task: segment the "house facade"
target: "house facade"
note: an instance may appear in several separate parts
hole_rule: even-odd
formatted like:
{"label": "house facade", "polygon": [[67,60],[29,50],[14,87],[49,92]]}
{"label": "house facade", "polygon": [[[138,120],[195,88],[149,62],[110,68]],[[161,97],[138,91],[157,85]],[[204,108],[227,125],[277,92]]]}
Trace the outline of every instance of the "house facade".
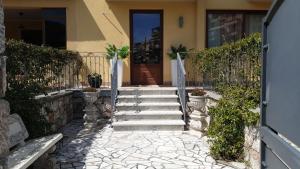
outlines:
{"label": "house facade", "polygon": [[[181,44],[190,49],[194,49],[201,50],[207,47],[213,47],[221,45],[226,42],[237,40],[249,34],[261,31],[262,20],[271,4],[271,0],[50,0],[4,0],[6,34],[6,38],[22,39],[28,42],[36,44],[44,44],[60,48],[64,48],[77,51],[83,53],[103,53],[108,44],[114,44],[118,47],[129,45],[131,52],[131,56],[124,60],[123,83],[131,85],[166,84],[170,84],[171,80],[171,67],[170,59],[168,55],[171,45],[175,46]],[[99,67],[109,67],[109,62],[99,62]]]}

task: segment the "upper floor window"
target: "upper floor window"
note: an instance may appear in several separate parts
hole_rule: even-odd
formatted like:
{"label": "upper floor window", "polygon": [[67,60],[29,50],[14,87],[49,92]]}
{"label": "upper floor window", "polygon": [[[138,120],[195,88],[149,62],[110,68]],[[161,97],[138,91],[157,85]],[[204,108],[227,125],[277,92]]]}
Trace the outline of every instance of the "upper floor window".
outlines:
{"label": "upper floor window", "polygon": [[224,43],[228,43],[236,41],[252,33],[258,32],[262,32],[262,25],[263,19],[266,14],[266,11],[255,11],[257,12],[251,11],[207,11],[207,48],[223,45]]}
{"label": "upper floor window", "polygon": [[45,45],[57,48],[64,49],[66,48],[66,8],[23,8],[25,9],[19,8],[6,8],[5,13],[6,38],[9,39],[23,40],[25,42],[37,45]]}

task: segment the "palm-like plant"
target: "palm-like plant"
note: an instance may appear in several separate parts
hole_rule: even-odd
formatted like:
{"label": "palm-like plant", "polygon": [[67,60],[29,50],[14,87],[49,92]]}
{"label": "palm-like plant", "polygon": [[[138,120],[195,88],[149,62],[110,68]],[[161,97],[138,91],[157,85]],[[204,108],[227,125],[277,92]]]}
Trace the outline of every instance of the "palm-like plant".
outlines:
{"label": "palm-like plant", "polygon": [[118,53],[119,59],[126,59],[129,55],[130,49],[129,51],[129,46],[125,46],[121,47],[119,50],[118,48]]}
{"label": "palm-like plant", "polygon": [[181,59],[185,59],[185,58],[187,55],[188,49],[184,46],[181,44],[177,47],[172,45],[171,48],[170,54],[169,52],[168,54],[171,59],[172,60],[176,60],[177,58],[177,53],[180,53]]}
{"label": "palm-like plant", "polygon": [[106,47],[106,58],[108,59],[112,59],[115,55],[116,51],[117,53],[118,51],[117,47],[113,44],[108,44],[108,47]]}

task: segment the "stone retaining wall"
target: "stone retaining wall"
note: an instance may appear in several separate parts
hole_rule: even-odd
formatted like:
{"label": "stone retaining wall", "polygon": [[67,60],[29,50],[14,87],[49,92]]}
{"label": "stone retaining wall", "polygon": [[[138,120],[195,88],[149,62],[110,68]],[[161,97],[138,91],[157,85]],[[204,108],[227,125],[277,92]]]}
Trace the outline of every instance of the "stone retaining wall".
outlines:
{"label": "stone retaining wall", "polygon": [[100,112],[102,117],[105,118],[111,118],[111,90],[109,89],[104,89],[100,91],[100,98],[96,101],[96,105]]}
{"label": "stone retaining wall", "polygon": [[[260,168],[260,136],[259,129],[257,126],[249,127],[246,126],[245,130],[245,141],[244,145],[245,157],[245,162],[246,160],[248,166],[247,167],[252,169],[256,169]],[[222,98],[222,96],[212,91],[207,91],[208,98],[206,108],[207,106],[207,112],[209,108],[212,107],[216,106],[218,101]],[[260,112],[259,108],[258,108],[254,110],[250,110],[254,113],[258,113]],[[210,124],[210,117],[207,118],[207,123]]]}
{"label": "stone retaining wall", "polygon": [[256,169],[260,168],[260,135],[258,127],[246,127],[245,130],[245,143],[244,147],[245,155],[245,161],[247,161],[249,166],[248,167],[252,169]]}
{"label": "stone retaining wall", "polygon": [[73,118],[76,119],[82,119],[84,115],[84,112],[83,111],[85,107],[84,93],[83,92],[79,90],[74,90],[76,91],[73,91],[72,101],[73,107]]}
{"label": "stone retaining wall", "polygon": [[2,99],[0,99],[0,169],[2,168],[1,165],[2,164],[4,164],[4,158],[8,152],[9,151],[8,140],[8,125],[9,107],[9,103],[6,101]]}
{"label": "stone retaining wall", "polygon": [[4,19],[4,15],[3,10],[2,1],[0,1],[0,169],[4,168],[1,166],[5,163],[4,158],[9,151],[8,140],[8,132],[7,134],[8,128],[8,122],[9,108],[9,104],[6,100],[2,99],[5,95],[6,87],[6,57],[2,55],[5,49],[5,34]]}
{"label": "stone retaining wall", "polygon": [[[84,114],[84,109],[86,104],[84,99],[84,95],[83,91],[79,90],[72,91],[66,91],[52,95],[46,96],[37,96],[36,99],[40,101],[42,105],[41,113],[46,116],[46,118],[51,125],[52,131],[57,131],[64,126],[69,122],[74,119],[79,119],[83,118]],[[100,97],[95,103],[96,106],[100,113],[101,117],[107,119],[111,117],[111,108],[110,89],[102,89],[100,93]]]}
{"label": "stone retaining wall", "polygon": [[41,113],[46,116],[46,118],[51,125],[51,127],[52,131],[56,131],[64,126],[73,119],[74,114],[73,107],[73,92],[71,91],[65,91],[67,92],[58,93],[54,95],[44,96],[35,98],[38,100],[42,103],[43,107],[42,105]]}

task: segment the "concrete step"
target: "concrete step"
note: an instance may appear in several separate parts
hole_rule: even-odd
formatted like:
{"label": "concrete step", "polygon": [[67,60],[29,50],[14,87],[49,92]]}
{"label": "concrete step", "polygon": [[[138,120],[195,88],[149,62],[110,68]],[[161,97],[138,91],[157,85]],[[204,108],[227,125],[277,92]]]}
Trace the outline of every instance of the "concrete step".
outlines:
{"label": "concrete step", "polygon": [[184,126],[185,124],[183,120],[144,120],[142,121],[121,121],[115,122],[112,124],[114,128],[115,131],[121,131],[138,130],[142,130],[147,131],[151,130],[151,131],[155,130],[168,131],[182,131],[184,130]]}
{"label": "concrete step", "polygon": [[171,111],[176,111],[180,110],[180,105],[178,102],[172,103],[164,102],[160,102],[158,103],[155,102],[151,103],[117,103],[116,107],[118,112],[125,111],[166,111],[164,110]]}
{"label": "concrete step", "polygon": [[177,89],[172,87],[173,88],[123,88],[119,89],[119,95],[176,95],[177,91]]}
{"label": "concrete step", "polygon": [[118,102],[121,103],[143,103],[160,102],[178,102],[178,95],[119,95],[118,98]]}
{"label": "concrete step", "polygon": [[121,121],[140,120],[159,120],[163,119],[170,120],[178,120],[182,119],[182,112],[180,111],[143,111],[139,112],[133,111],[124,111],[120,112],[116,112],[115,114],[117,121]]}

